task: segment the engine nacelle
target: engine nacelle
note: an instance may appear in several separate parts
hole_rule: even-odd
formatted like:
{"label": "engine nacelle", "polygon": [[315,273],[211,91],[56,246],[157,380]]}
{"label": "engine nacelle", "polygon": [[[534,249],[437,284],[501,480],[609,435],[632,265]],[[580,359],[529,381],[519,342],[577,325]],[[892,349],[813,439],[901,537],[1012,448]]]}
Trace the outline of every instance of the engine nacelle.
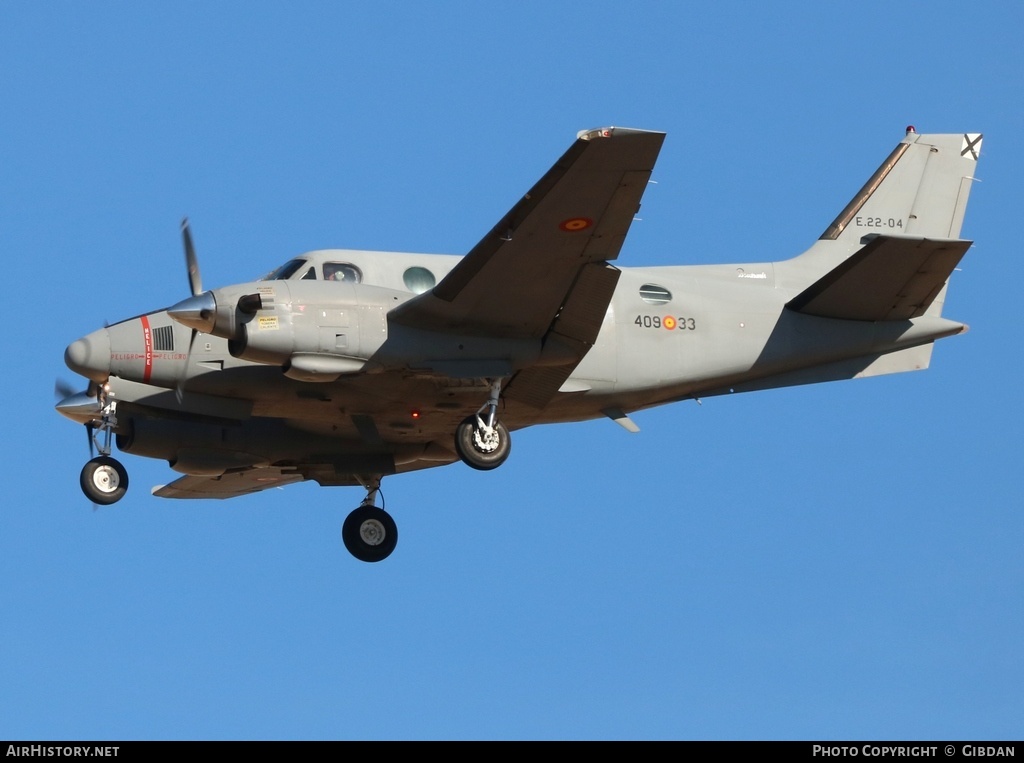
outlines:
{"label": "engine nacelle", "polygon": [[[278,419],[253,418],[242,424],[221,423],[141,417],[123,419],[116,440],[117,448],[123,452],[167,461],[172,469],[182,473],[200,476],[217,476],[233,469],[274,465],[284,461],[293,462],[297,454],[316,454],[321,470],[317,479],[332,484],[331,475],[344,480],[348,475],[366,473],[392,474],[395,470],[395,455],[375,449],[363,442],[339,439],[293,428]],[[425,454],[417,457],[438,459],[437,454]]]}
{"label": "engine nacelle", "polygon": [[190,475],[219,476],[229,469],[265,465],[269,464],[267,454],[256,454],[248,451],[249,442],[242,427],[161,419],[133,418],[116,438],[117,447],[122,452],[165,460],[174,470]]}
{"label": "engine nacelle", "polygon": [[[361,284],[273,281],[259,284],[260,306],[249,315],[239,307],[230,321],[225,318],[223,327],[232,329],[228,347],[233,356],[254,362],[281,366],[298,378],[315,381],[335,379],[340,374],[358,372],[387,339],[386,311],[411,295]],[[249,309],[254,301],[248,293],[235,301],[250,300]],[[223,303],[218,292],[218,307]]]}

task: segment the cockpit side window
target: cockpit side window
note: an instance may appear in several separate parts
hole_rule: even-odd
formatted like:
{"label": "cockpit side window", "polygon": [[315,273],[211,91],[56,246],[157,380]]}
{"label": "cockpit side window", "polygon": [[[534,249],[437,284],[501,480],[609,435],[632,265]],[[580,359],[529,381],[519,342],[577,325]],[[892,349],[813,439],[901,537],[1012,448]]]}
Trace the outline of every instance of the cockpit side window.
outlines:
{"label": "cockpit side window", "polygon": [[350,283],[360,283],[362,279],[361,271],[355,266],[348,263],[328,262],[323,265],[324,280],[343,281]]}
{"label": "cockpit side window", "polygon": [[307,271],[302,277],[301,280],[316,280],[317,275],[316,274],[316,270],[314,267],[310,267]]}
{"label": "cockpit side window", "polygon": [[304,259],[299,258],[291,260],[267,275],[261,280],[286,280],[308,262]]}

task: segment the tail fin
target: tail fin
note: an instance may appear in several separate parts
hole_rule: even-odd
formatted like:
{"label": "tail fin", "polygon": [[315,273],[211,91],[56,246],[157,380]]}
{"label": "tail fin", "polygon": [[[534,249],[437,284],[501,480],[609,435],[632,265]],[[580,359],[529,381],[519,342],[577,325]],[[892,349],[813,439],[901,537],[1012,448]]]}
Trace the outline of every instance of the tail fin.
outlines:
{"label": "tail fin", "polygon": [[909,126],[904,138],[820,238],[857,243],[866,234],[881,234],[948,239],[958,239],[982,142],[982,134],[918,134]]}
{"label": "tail fin", "polygon": [[924,315],[941,316],[949,276],[972,243],[959,238],[982,141],[982,134],[918,134],[910,127],[908,133],[808,252],[786,263],[787,277],[810,285],[787,304],[788,309],[811,315],[852,320],[881,321],[906,320]]}

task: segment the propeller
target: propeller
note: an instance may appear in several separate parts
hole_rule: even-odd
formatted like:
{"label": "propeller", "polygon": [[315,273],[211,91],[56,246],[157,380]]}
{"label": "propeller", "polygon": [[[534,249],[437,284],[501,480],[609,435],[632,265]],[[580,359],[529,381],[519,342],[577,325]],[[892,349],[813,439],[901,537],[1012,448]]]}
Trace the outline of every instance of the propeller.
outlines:
{"label": "propeller", "polygon": [[55,396],[58,401],[75,394],[77,394],[77,390],[72,387],[69,383],[58,378],[55,382],[54,392]]}
{"label": "propeller", "polygon": [[189,221],[187,217],[182,220],[181,229],[183,240],[189,284],[192,296],[196,296],[203,292],[200,272],[191,234]]}
{"label": "propeller", "polygon": [[[203,293],[201,277],[190,228],[189,220],[186,216],[181,223],[181,228],[189,286],[192,296],[195,297]],[[184,367],[175,389],[176,399],[180,405],[183,399],[184,388],[187,378],[193,346],[197,333],[196,329],[192,327],[189,341]]]}
{"label": "propeller", "polygon": [[[55,382],[54,393],[58,403],[70,403],[70,407],[74,407],[77,402],[80,406],[83,400],[69,401],[68,399],[74,396],[89,397],[96,397],[98,390],[95,382],[90,382],[85,392],[79,392],[69,383],[58,378]],[[93,436],[95,427],[90,419],[84,423],[87,435],[90,459],[95,456],[95,444]],[[58,412],[62,407],[58,405]]]}
{"label": "propeller", "polygon": [[[222,325],[219,330],[217,324],[218,306],[214,293],[203,290],[199,266],[188,217],[181,221],[181,229],[189,286],[191,293],[190,297],[167,309],[169,316],[175,321],[191,329],[184,369],[175,388],[177,401],[181,404],[188,376],[193,348],[198,333],[203,332],[226,338],[233,338]],[[262,295],[257,293],[240,296],[235,306],[237,312],[249,316],[255,315],[259,310],[264,309]]]}

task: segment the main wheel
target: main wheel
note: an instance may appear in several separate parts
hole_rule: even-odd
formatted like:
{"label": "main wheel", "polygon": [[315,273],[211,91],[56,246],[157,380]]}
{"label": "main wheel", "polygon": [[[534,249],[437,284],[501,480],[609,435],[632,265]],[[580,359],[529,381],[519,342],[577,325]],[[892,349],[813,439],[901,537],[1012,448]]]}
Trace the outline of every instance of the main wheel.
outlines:
{"label": "main wheel", "polygon": [[126,493],[129,482],[127,472],[120,462],[108,456],[99,456],[86,463],[80,475],[80,485],[85,495],[94,503],[104,505],[112,504],[120,500]]}
{"label": "main wheel", "polygon": [[397,526],[391,516],[383,509],[370,505],[364,505],[351,512],[343,523],[342,538],[347,550],[360,561],[369,562],[378,562],[388,557],[395,549],[398,537]]}
{"label": "main wheel", "polygon": [[497,421],[491,430],[480,426],[477,416],[470,416],[461,423],[457,429],[455,437],[456,450],[463,462],[474,469],[483,470],[491,470],[503,464],[510,454],[511,446],[510,433],[504,425]]}

